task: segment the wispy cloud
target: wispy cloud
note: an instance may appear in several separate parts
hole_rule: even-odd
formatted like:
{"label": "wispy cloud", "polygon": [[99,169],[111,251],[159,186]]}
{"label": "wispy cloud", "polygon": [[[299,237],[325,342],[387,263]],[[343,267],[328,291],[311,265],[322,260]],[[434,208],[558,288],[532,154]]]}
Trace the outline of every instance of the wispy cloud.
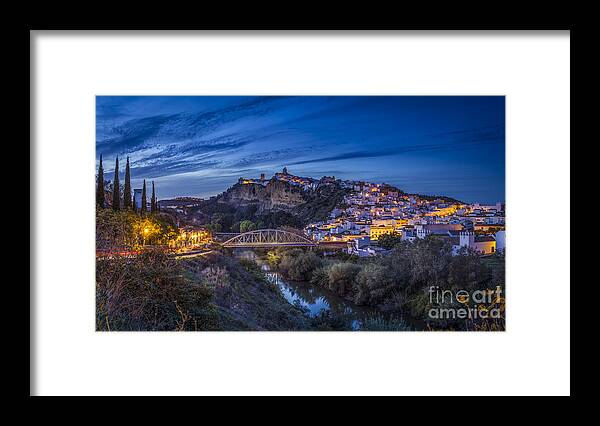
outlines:
{"label": "wispy cloud", "polygon": [[296,161],[289,164],[296,165],[344,160],[362,158],[391,157],[407,153],[422,152],[431,152],[458,151],[473,148],[479,145],[490,144],[499,144],[505,142],[499,127],[493,127],[491,128],[455,131],[433,135],[433,139],[440,138],[450,139],[445,143],[441,143],[397,146],[392,149],[378,150],[368,150],[342,153],[335,155]]}
{"label": "wispy cloud", "polygon": [[190,188],[201,188],[196,175],[211,176],[212,185],[239,177],[243,173],[273,172],[284,165],[293,166],[297,173],[354,176],[358,179],[372,174],[371,170],[391,181],[397,177],[399,164],[415,176],[408,183],[417,187],[420,178],[425,184],[433,163],[446,177],[447,189],[453,191],[466,184],[451,178],[466,167],[475,174],[480,170],[494,170],[494,178],[481,174],[481,179],[495,187],[495,194],[503,195],[504,151],[504,99],[497,97],[316,97],[97,97],[97,155],[104,154],[105,170],[110,174],[111,160],[116,156],[129,156],[134,178],[159,178],[168,183],[173,195],[177,195],[176,185],[181,185],[179,192],[189,194]]}

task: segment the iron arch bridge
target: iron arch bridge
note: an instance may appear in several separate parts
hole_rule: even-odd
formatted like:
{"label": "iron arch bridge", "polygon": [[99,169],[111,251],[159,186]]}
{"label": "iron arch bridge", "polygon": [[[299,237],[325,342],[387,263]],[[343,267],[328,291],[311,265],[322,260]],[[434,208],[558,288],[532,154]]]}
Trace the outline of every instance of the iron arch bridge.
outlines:
{"label": "iron arch bridge", "polygon": [[306,237],[289,231],[274,229],[262,229],[243,233],[229,239],[222,243],[222,247],[235,248],[258,248],[281,247],[315,247],[316,243]]}

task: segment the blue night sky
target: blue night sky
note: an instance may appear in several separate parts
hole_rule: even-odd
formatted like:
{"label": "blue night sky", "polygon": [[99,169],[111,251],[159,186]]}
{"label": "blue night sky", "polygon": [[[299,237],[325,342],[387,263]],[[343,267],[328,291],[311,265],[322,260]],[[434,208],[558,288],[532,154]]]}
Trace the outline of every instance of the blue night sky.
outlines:
{"label": "blue night sky", "polygon": [[158,199],[180,196],[208,197],[224,191],[241,177],[258,177],[261,172],[269,176],[287,166],[290,173],[318,178],[331,174],[337,178],[390,183],[410,193],[451,196],[466,202],[493,203],[504,200],[505,156],[505,97],[446,96],[442,97],[368,96],[360,97],[285,97],[173,96],[141,97],[98,96],[96,117],[97,159],[103,154],[106,179],[112,179],[115,156],[119,156],[123,177],[125,157],[130,156],[133,188],[141,187],[142,178],[155,181]]}

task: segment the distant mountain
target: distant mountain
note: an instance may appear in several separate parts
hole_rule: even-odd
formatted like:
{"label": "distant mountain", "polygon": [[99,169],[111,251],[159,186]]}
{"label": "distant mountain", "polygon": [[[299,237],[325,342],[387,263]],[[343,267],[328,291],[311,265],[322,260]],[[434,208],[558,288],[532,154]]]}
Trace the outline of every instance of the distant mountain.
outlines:
{"label": "distant mountain", "polygon": [[202,198],[192,197],[176,197],[176,198],[160,200],[158,202],[160,208],[176,208],[191,207],[199,205],[203,200]]}

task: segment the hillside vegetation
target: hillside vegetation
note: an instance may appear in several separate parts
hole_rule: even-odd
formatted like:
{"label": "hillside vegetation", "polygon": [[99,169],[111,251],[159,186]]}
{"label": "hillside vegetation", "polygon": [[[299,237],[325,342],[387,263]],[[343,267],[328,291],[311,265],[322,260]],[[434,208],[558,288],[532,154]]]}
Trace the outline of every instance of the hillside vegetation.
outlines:
{"label": "hillside vegetation", "polygon": [[[309,223],[326,219],[334,208],[342,202],[347,191],[340,187],[337,183],[333,184],[321,185],[315,190],[303,191],[292,185],[284,182],[278,182],[275,190],[269,190],[257,189],[253,192],[250,188],[263,188],[259,185],[235,185],[227,191],[219,196],[201,203],[197,206],[190,208],[190,216],[196,219],[201,224],[206,226],[214,232],[241,232],[240,224],[248,220],[251,224],[246,224],[246,230],[285,227],[302,228]],[[277,197],[277,203],[272,200],[273,196]],[[281,191],[286,192],[287,196],[281,195]],[[282,202],[285,198],[289,203]]]}
{"label": "hillside vegetation", "polygon": [[[493,290],[499,285],[503,295],[505,286],[504,255],[500,253],[484,258],[474,252],[465,250],[454,256],[450,242],[431,237],[413,242],[397,241],[389,255],[366,258],[359,258],[340,253],[333,257],[321,257],[313,251],[305,251],[301,249],[281,249],[270,253],[269,260],[272,267],[276,268],[288,279],[306,281],[329,290],[358,305],[373,307],[388,314],[406,317],[421,323],[420,328],[441,329],[485,329],[504,330],[504,320],[484,320],[468,321],[464,319],[448,320],[431,320],[428,316],[428,310],[436,306],[430,302],[430,287],[459,291]],[[503,301],[498,308],[504,310]]]}
{"label": "hillside vegetation", "polygon": [[253,262],[242,261],[216,253],[211,256],[177,260],[158,250],[151,250],[133,258],[117,257],[113,259],[96,261],[96,329],[100,331],[200,331],[223,330],[308,330],[315,326],[301,309],[286,302],[276,286],[267,281],[264,275]]}

